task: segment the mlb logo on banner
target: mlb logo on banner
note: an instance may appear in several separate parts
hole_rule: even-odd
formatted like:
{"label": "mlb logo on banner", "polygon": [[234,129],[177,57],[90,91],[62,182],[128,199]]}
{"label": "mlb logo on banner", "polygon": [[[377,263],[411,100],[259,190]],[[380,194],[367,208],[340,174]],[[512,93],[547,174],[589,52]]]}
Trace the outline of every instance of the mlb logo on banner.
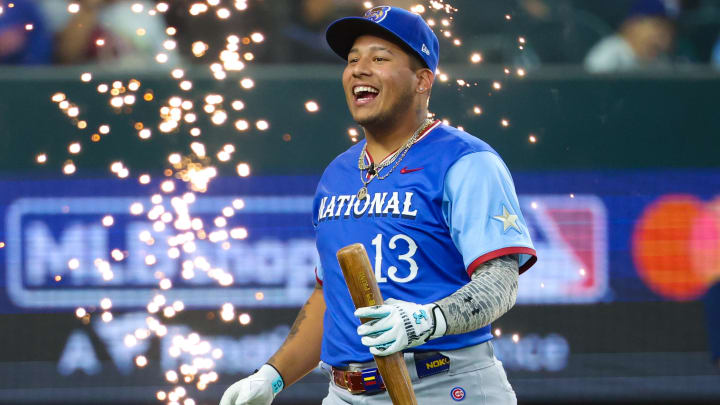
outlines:
{"label": "mlb logo on banner", "polygon": [[523,195],[519,197],[523,213],[538,255],[538,261],[533,270],[523,274],[520,279],[517,302],[522,304],[535,303],[588,303],[602,301],[608,291],[608,274],[607,223],[605,206],[599,197],[592,195],[572,195],[544,196]]}

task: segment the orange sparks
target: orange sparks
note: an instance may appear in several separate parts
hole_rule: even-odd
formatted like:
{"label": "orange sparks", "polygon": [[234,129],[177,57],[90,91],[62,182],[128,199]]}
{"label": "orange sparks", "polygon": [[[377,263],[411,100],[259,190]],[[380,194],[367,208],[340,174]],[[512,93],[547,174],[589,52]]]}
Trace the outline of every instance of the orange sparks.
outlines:
{"label": "orange sparks", "polygon": [[238,175],[241,177],[248,177],[250,174],[250,168],[249,164],[245,163],[239,163],[236,168]]}
{"label": "orange sparks", "polygon": [[71,175],[75,173],[76,171],[76,167],[72,161],[68,161],[64,164],[63,169],[64,174],[69,175]]}
{"label": "orange sparks", "polygon": [[317,102],[310,100],[305,103],[305,107],[308,112],[313,113],[319,111],[319,106],[317,103]]}

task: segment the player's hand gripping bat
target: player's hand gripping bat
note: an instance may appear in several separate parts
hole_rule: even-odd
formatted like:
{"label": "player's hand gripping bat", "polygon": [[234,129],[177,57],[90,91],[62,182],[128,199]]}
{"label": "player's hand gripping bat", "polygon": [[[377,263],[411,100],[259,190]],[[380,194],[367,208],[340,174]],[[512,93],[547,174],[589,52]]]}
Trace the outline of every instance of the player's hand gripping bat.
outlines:
{"label": "player's hand gripping bat", "polygon": [[[337,253],[337,257],[356,308],[378,305],[383,305],[383,299],[367,254],[363,245],[358,243],[341,248]],[[394,405],[417,405],[409,374],[402,353],[398,352],[388,356],[374,356],[380,374],[391,399]],[[364,323],[370,319],[360,319]]]}

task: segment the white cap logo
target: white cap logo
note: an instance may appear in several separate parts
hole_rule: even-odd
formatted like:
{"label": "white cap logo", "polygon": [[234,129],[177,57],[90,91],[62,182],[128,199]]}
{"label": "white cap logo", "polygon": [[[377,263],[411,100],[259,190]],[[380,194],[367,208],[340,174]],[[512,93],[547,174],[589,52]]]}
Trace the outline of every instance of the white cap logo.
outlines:
{"label": "white cap logo", "polygon": [[429,56],[430,56],[430,52],[426,45],[426,44],[423,43],[421,50],[423,53]]}

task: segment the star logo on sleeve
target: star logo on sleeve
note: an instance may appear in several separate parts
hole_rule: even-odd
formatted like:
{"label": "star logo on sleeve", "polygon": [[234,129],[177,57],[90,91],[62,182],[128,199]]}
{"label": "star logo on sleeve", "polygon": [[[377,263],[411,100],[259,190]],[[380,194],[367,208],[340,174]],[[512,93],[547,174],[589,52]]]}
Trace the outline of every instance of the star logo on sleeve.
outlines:
{"label": "star logo on sleeve", "polygon": [[493,216],[492,218],[499,221],[503,223],[503,233],[507,232],[511,228],[515,229],[518,233],[522,233],[522,232],[518,224],[517,225],[518,216],[509,212],[505,205],[502,206],[503,214],[498,216]]}

